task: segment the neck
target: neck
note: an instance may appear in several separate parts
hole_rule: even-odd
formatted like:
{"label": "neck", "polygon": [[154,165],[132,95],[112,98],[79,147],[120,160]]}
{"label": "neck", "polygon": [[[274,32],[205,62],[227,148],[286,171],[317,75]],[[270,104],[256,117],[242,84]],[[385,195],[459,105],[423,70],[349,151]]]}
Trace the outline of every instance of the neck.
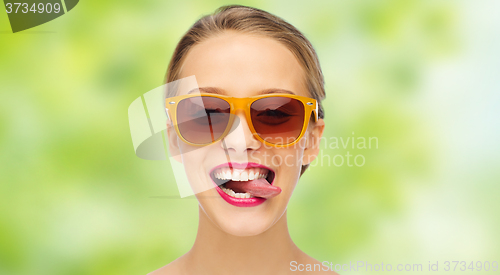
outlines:
{"label": "neck", "polygon": [[232,235],[225,232],[213,224],[213,222],[208,218],[203,210],[199,209],[199,227],[196,239],[192,248],[186,255],[188,262],[193,263],[186,268],[194,274],[224,274],[220,270],[227,270],[229,274],[234,274],[234,270],[238,270],[248,272],[248,274],[265,274],[264,271],[274,275],[289,269],[290,262],[301,253],[301,252],[293,242],[289,234],[287,224],[286,211],[282,216],[273,226],[264,232],[255,236],[241,237]]}

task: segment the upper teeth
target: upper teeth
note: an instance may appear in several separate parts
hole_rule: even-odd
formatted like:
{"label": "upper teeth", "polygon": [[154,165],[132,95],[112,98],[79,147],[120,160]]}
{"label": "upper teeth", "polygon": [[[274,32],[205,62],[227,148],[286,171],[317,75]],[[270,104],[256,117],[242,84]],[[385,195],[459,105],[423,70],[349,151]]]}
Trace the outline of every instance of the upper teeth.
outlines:
{"label": "upper teeth", "polygon": [[214,176],[218,179],[224,180],[241,181],[245,181],[257,179],[262,178],[267,178],[269,170],[265,169],[256,168],[244,169],[233,169],[226,167],[228,168],[219,168],[214,171]]}

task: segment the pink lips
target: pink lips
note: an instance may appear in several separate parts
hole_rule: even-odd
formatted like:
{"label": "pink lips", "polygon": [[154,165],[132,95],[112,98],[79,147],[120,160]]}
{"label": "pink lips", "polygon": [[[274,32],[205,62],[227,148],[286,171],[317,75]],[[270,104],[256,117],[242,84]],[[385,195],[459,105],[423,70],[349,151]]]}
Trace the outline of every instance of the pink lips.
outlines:
{"label": "pink lips", "polygon": [[210,172],[211,173],[216,169],[224,167],[228,167],[237,169],[254,168],[264,168],[274,172],[273,170],[266,166],[256,163],[251,162],[247,163],[243,163],[227,162],[229,163],[222,164],[217,166],[213,168]]}
{"label": "pink lips", "polygon": [[[213,181],[212,181],[216,187],[216,189],[220,196],[227,202],[232,205],[239,207],[252,207],[257,206],[265,202],[267,200],[264,198],[255,197],[253,198],[236,198],[232,197],[227,194]],[[210,171],[210,176],[214,170],[219,168],[226,167],[234,168],[238,169],[253,168],[264,168],[274,172],[273,170],[266,166],[256,163],[237,163],[232,162],[228,163],[222,164],[215,167]],[[274,182],[274,178],[272,183]]]}

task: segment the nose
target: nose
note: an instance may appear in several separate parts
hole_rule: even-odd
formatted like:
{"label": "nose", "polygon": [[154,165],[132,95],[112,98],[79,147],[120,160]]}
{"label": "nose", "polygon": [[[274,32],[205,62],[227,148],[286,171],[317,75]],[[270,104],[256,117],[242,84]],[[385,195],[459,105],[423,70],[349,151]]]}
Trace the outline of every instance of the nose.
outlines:
{"label": "nose", "polygon": [[240,113],[236,115],[230,131],[228,135],[222,140],[221,144],[222,148],[226,150],[230,153],[236,156],[246,156],[249,151],[256,150],[260,148],[261,142],[256,139],[251,131],[244,115]]}

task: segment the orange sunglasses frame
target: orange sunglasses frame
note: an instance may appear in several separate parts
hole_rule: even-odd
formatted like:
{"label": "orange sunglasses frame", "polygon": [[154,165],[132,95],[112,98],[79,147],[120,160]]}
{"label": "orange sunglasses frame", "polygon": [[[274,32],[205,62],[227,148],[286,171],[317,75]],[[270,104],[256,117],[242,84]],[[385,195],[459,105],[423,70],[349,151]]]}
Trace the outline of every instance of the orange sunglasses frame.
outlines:
{"label": "orange sunglasses frame", "polygon": [[[217,94],[203,93],[199,94],[191,94],[166,98],[165,105],[167,117],[174,126],[176,132],[183,142],[193,146],[204,146],[212,144],[226,137],[230,130],[234,121],[237,109],[244,110],[247,123],[254,137],[258,140],[267,145],[275,147],[287,147],[295,144],[302,138],[306,131],[312,112],[314,115],[314,122],[318,121],[318,105],[316,100],[311,98],[289,94],[268,94],[242,98],[231,97]],[[290,98],[298,100],[303,104],[305,113],[303,126],[299,136],[293,142],[286,144],[273,144],[260,137],[253,125],[250,113],[250,106],[256,101],[263,98],[268,98],[270,97],[281,97]],[[201,144],[192,143],[186,140],[182,135],[179,130],[177,122],[177,105],[184,99],[201,96],[202,97],[212,97],[222,99],[229,103],[231,115],[225,130],[221,136],[209,143]]]}

